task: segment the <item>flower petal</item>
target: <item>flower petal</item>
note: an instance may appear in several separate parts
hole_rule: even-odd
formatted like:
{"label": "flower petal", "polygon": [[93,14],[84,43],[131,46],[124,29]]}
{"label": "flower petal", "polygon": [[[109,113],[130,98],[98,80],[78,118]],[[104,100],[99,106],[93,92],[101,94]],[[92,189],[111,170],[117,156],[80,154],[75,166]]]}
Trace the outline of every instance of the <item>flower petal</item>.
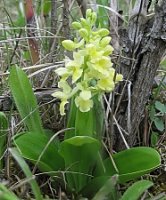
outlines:
{"label": "flower petal", "polygon": [[93,101],[91,99],[87,100],[82,99],[80,96],[77,96],[75,99],[75,103],[78,108],[79,108],[81,112],[88,112],[93,106]]}
{"label": "flower petal", "polygon": [[68,102],[69,101],[65,100],[61,102],[60,105],[60,113],[62,116],[65,115],[65,106]]}

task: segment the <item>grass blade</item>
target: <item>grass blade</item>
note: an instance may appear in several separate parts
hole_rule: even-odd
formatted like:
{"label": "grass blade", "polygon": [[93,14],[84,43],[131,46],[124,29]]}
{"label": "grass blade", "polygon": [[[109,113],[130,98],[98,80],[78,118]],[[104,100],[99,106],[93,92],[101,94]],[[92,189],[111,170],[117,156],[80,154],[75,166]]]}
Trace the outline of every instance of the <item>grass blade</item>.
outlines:
{"label": "grass blade", "polygon": [[40,189],[36,181],[37,180],[34,180],[33,176],[26,162],[25,161],[20,155],[16,148],[10,148],[9,150],[12,155],[16,161],[17,161],[24,173],[28,179],[30,179],[29,183],[31,186],[33,192],[35,196],[36,200],[43,200]]}
{"label": "grass blade", "polygon": [[2,184],[0,184],[0,199],[3,200],[19,200],[15,194],[8,189]]}
{"label": "grass blade", "polygon": [[2,158],[6,148],[6,144],[7,146],[6,141],[7,137],[6,137],[8,126],[8,121],[4,113],[2,112],[0,112],[0,159],[1,157],[0,162],[0,169],[3,169],[3,162]]}

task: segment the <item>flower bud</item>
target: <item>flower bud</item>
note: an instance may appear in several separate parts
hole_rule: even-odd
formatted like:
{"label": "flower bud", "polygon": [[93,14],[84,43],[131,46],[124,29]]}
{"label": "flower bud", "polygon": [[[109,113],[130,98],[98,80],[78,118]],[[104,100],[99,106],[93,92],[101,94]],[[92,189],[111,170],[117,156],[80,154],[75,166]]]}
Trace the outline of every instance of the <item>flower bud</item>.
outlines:
{"label": "flower bud", "polygon": [[111,39],[111,37],[107,36],[108,37],[104,37],[100,42],[100,46],[104,48],[105,47],[110,43]]}
{"label": "flower bud", "polygon": [[84,38],[85,39],[87,39],[88,35],[88,31],[84,28],[81,28],[79,31],[80,36]]}
{"label": "flower bud", "polygon": [[74,22],[73,21],[72,26],[75,30],[78,30],[82,28],[81,24],[78,22]]}
{"label": "flower bud", "polygon": [[82,18],[80,19],[81,23],[81,24],[84,28],[89,29],[90,28],[90,24],[88,23],[86,19]]}
{"label": "flower bud", "polygon": [[90,18],[92,14],[92,10],[91,9],[87,9],[86,14],[86,18]]}
{"label": "flower bud", "polygon": [[62,44],[65,49],[69,51],[73,51],[75,48],[75,43],[73,41],[69,40],[64,40],[62,43]]}
{"label": "flower bud", "polygon": [[97,17],[96,13],[94,12],[93,12],[91,18],[92,20],[92,24],[95,24]]}
{"label": "flower bud", "polygon": [[108,55],[112,54],[112,53],[114,49],[111,45],[107,45],[104,50],[104,56],[108,56]]}
{"label": "flower bud", "polygon": [[123,80],[123,78],[122,74],[117,74],[116,77],[115,83],[116,81],[116,83]]}
{"label": "flower bud", "polygon": [[98,33],[101,37],[105,37],[105,36],[109,35],[109,30],[105,28],[101,28],[98,32]]}

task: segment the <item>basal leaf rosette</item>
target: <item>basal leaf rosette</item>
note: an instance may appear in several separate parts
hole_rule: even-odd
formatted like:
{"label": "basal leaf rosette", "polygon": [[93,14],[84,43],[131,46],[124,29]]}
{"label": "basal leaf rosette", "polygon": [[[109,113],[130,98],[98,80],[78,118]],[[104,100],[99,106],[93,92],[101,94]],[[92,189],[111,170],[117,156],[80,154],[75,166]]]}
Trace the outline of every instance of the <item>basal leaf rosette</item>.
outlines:
{"label": "basal leaf rosette", "polygon": [[88,9],[86,13],[86,18],[81,18],[79,22],[73,22],[72,25],[76,31],[79,36],[73,40],[65,40],[61,43],[65,49],[73,52],[73,58],[71,59],[67,57],[65,59],[65,67],[58,68],[55,72],[60,76],[60,80],[58,86],[60,90],[52,94],[55,97],[61,99],[60,110],[61,115],[65,115],[65,106],[74,95],[75,99],[75,103],[81,112],[88,112],[93,106],[93,97],[97,94],[100,98],[103,93],[113,91],[115,87],[115,84],[122,80],[123,78],[121,74],[115,74],[115,69],[111,66],[113,66],[110,56],[113,52],[113,48],[110,44],[111,38],[109,35],[109,30],[103,28],[97,29],[95,26],[96,17],[96,13]]}

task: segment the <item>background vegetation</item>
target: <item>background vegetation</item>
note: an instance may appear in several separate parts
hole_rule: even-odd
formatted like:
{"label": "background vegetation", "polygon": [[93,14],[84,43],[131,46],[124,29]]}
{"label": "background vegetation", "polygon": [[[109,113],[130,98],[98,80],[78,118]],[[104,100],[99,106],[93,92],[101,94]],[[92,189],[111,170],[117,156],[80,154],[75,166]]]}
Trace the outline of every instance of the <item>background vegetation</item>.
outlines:
{"label": "background vegetation", "polygon": [[[109,28],[112,39],[111,43],[114,48],[114,52],[111,58],[118,73],[123,73],[124,81],[118,85],[115,91],[104,96],[105,118],[105,131],[102,137],[104,148],[111,154],[133,146],[138,147],[142,146],[151,147],[159,152],[161,157],[161,165],[151,173],[147,170],[143,180],[130,178],[125,182],[120,183],[116,181],[116,175],[111,179],[105,181],[98,191],[93,190],[93,182],[88,185],[89,191],[81,193],[92,199],[110,199],[110,194],[112,199],[137,199],[164,199],[166,188],[166,152],[165,148],[166,142],[166,66],[165,52],[166,46],[165,40],[166,1],[119,0],[115,1],[101,0],[82,1],[76,0],[53,1],[48,0],[34,1],[29,0],[25,1],[0,1],[0,112],[0,124],[1,128],[0,153],[1,159],[0,166],[1,172],[0,199],[7,199],[74,199],[82,197],[64,186],[65,181],[64,174],[61,172],[61,180],[52,178],[58,174],[47,175],[45,171],[60,170],[62,159],[57,156],[59,165],[54,168],[53,163],[56,153],[52,143],[46,151],[46,156],[36,157],[30,153],[33,148],[38,145],[39,155],[43,153],[43,148],[54,134],[59,140],[54,141],[59,148],[59,142],[63,141],[66,124],[66,118],[59,115],[59,100],[54,98],[50,95],[57,90],[58,78],[53,70],[64,66],[64,56],[72,57],[71,52],[66,52],[60,43],[65,39],[73,39],[76,35],[71,26],[72,21],[77,21],[84,16],[87,8],[92,8],[98,15],[96,25],[102,28]],[[44,134],[46,128],[49,139],[41,135],[34,135],[35,131]],[[19,137],[19,135],[28,131],[29,136]],[[19,147],[22,152],[22,157],[17,150],[12,147]],[[135,188],[143,188],[138,195]],[[12,71],[13,67],[19,67],[23,70],[18,69]],[[95,147],[95,142],[91,140],[91,145]],[[29,145],[22,143],[29,140]],[[27,159],[32,161],[32,156],[35,162],[28,162]],[[141,160],[137,151],[135,155]],[[124,162],[119,162],[122,167]],[[70,186],[74,183],[70,181]],[[131,168],[127,165],[126,169]]]}

